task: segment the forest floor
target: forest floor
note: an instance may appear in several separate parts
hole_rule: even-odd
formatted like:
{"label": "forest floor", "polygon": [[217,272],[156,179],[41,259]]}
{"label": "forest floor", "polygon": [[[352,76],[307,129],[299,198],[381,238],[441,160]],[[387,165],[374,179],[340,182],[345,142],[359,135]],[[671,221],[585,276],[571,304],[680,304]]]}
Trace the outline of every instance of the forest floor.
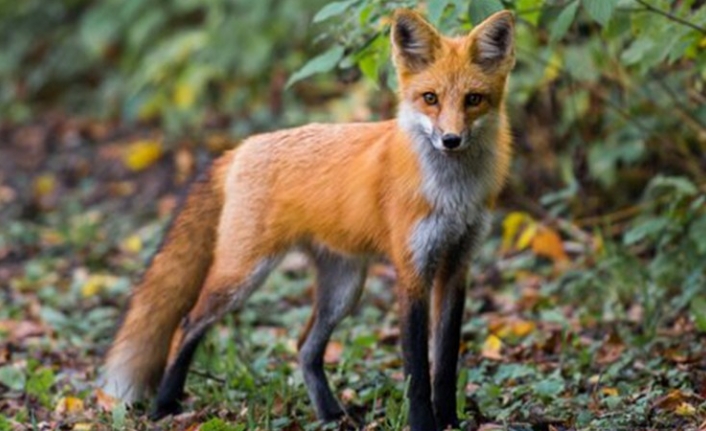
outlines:
{"label": "forest floor", "polygon": [[[115,126],[57,119],[54,123],[0,130],[0,357],[0,430],[29,429],[35,430],[172,429],[196,431],[266,429],[295,431],[318,429],[296,361],[296,340],[310,313],[313,272],[301,256],[291,255],[239,313],[229,316],[212,331],[198,353],[188,380],[184,413],[152,424],[140,406],[129,409],[95,389],[101,362],[133,286],[157,246],[170,216],[190,179],[230,143],[216,133],[200,140],[164,144],[159,136],[148,131],[138,134]],[[482,422],[484,429],[570,430],[706,430],[706,340],[685,309],[683,293],[654,296],[650,287],[631,283],[627,275],[640,269],[633,258],[611,266],[610,282],[597,281],[602,263],[620,256],[591,232],[576,232],[572,227],[533,221],[521,213],[501,209],[472,272],[465,315],[458,395],[459,407],[469,429]],[[402,430],[406,421],[405,387],[399,352],[393,269],[383,262],[372,264],[361,304],[337,331],[325,355],[330,382],[346,407],[364,420],[370,430]],[[476,402],[484,416],[473,415]]]}

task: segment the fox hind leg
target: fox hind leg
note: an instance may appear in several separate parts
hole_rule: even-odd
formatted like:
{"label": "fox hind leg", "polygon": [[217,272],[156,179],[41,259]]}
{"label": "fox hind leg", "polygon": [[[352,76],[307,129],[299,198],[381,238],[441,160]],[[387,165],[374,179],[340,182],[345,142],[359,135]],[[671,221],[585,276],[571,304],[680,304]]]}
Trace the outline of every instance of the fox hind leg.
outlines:
{"label": "fox hind leg", "polygon": [[210,327],[226,313],[240,307],[245,301],[265,280],[270,272],[280,261],[279,257],[264,258],[249,271],[245,272],[246,276],[239,276],[237,271],[220,272],[212,270],[194,307],[181,323],[172,340],[172,346],[166,370],[158,389],[155,408],[151,418],[157,419],[180,411],[180,403],[189,367],[200,341]]}
{"label": "fox hind leg", "polygon": [[360,297],[365,278],[366,264],[364,260],[345,256],[328,250],[318,249],[311,253],[317,270],[317,286],[312,313],[307,327],[299,341],[299,360],[307,390],[319,419],[323,421],[337,420],[345,416],[345,412],[331,390],[323,368],[324,354],[331,335],[338,323],[350,313],[357,303]]}

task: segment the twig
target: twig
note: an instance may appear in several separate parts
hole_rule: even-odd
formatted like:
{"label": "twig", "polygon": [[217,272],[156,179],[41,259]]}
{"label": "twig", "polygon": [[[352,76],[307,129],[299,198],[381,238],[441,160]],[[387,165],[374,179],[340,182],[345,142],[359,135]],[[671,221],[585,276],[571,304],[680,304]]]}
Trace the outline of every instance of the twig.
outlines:
{"label": "twig", "polygon": [[706,35],[706,29],[686,20],[675,15],[667,11],[658,8],[648,3],[644,0],[636,0],[636,2],[640,4],[650,11],[665,17],[673,21],[689,27]]}

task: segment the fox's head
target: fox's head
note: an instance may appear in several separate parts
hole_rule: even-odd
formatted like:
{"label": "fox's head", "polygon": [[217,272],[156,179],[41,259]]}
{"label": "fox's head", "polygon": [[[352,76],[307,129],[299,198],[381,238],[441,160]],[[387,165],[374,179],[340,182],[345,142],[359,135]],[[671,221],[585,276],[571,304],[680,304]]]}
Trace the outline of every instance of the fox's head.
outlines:
{"label": "fox's head", "polygon": [[402,127],[415,136],[421,136],[438,150],[447,151],[460,151],[471,147],[474,142],[490,136],[497,128],[503,113],[503,99],[507,77],[514,64],[514,19],[510,12],[504,11],[496,13],[477,26],[466,36],[451,38],[443,36],[418,14],[410,10],[397,10],[394,16],[391,34],[394,62],[398,75],[400,99],[399,120]]}

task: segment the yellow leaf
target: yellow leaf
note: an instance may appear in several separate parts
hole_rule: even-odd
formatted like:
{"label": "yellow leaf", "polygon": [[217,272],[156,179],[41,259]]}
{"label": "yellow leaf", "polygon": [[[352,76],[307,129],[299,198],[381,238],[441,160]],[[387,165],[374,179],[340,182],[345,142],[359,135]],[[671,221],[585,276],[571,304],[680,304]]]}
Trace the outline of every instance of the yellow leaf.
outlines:
{"label": "yellow leaf", "polygon": [[568,257],[565,252],[561,238],[555,231],[545,226],[540,229],[532,239],[531,244],[532,250],[536,255],[546,257],[556,262],[560,262],[568,260]]}
{"label": "yellow leaf", "polygon": [[122,249],[130,253],[136,254],[142,250],[142,243],[141,238],[137,235],[131,235],[125,239],[122,243]]}
{"label": "yellow leaf", "polygon": [[675,413],[680,416],[693,416],[696,412],[696,411],[695,407],[691,404],[687,402],[683,402],[677,406],[675,410]]}
{"label": "yellow leaf", "polygon": [[72,430],[73,431],[90,431],[94,428],[93,427],[91,423],[77,423],[73,425]]}
{"label": "yellow leaf", "polygon": [[502,348],[502,340],[497,336],[491,333],[486,339],[483,344],[482,349],[482,356],[486,358],[493,359],[502,359],[500,352]]}
{"label": "yellow leaf", "polygon": [[512,212],[506,216],[503,222],[502,249],[509,250],[512,246],[514,240],[517,234],[520,230],[521,225],[530,220],[529,216],[523,212]]}
{"label": "yellow leaf", "polygon": [[526,320],[518,320],[511,323],[510,327],[511,333],[517,337],[524,337],[528,335],[533,332],[537,328],[534,322]]}
{"label": "yellow leaf", "polygon": [[606,396],[618,396],[619,394],[618,390],[615,388],[609,387],[605,387],[601,389],[602,394]]}
{"label": "yellow leaf", "polygon": [[528,247],[531,243],[536,234],[538,229],[538,225],[532,220],[522,231],[519,236],[515,245],[518,250],[522,250]]}
{"label": "yellow leaf", "polygon": [[103,290],[115,281],[115,277],[109,275],[103,274],[91,274],[81,288],[81,293],[85,298],[93,296],[97,294]]}
{"label": "yellow leaf", "polygon": [[54,411],[59,414],[73,414],[84,411],[84,405],[82,400],[78,398],[69,396],[67,397],[62,397],[58,402]]}
{"label": "yellow leaf", "polygon": [[33,186],[35,196],[45,196],[53,192],[56,186],[56,177],[52,174],[42,174],[35,178]]}
{"label": "yellow leaf", "polygon": [[196,97],[196,93],[193,87],[187,83],[182,82],[182,83],[177,84],[173,96],[173,101],[177,108],[182,109],[186,109],[190,108],[194,104]]}
{"label": "yellow leaf", "polygon": [[161,157],[163,150],[160,142],[153,140],[141,140],[133,143],[128,146],[123,155],[123,162],[128,168],[134,171],[139,171],[148,167],[158,160]]}

